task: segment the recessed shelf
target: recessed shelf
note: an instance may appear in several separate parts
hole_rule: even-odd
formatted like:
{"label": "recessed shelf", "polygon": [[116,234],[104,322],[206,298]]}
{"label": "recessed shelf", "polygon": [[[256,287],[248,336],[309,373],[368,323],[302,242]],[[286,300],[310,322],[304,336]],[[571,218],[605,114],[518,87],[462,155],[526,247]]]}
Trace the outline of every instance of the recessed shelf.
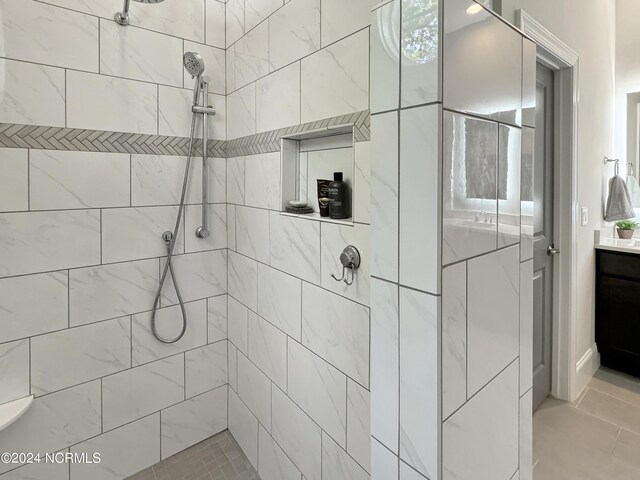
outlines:
{"label": "recessed shelf", "polygon": [[29,409],[33,402],[35,396],[31,395],[23,398],[6,403],[0,405],[0,431],[4,430],[17,420]]}
{"label": "recessed shelf", "polygon": [[314,221],[330,223],[338,224],[348,226],[353,226],[354,223],[352,218],[344,219],[333,219],[326,217],[321,217],[319,213],[315,212],[310,214],[297,214],[286,212],[281,212],[281,215],[286,216],[302,218]]}

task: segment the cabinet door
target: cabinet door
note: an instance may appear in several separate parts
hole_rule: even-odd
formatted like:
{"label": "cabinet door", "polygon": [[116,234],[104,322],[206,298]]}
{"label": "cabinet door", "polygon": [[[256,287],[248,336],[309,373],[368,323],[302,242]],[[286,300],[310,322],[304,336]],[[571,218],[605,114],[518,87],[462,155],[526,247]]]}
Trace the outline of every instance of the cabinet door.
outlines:
{"label": "cabinet door", "polygon": [[597,317],[597,340],[599,348],[611,350],[621,353],[636,354],[640,359],[640,282],[601,275],[599,279]]}

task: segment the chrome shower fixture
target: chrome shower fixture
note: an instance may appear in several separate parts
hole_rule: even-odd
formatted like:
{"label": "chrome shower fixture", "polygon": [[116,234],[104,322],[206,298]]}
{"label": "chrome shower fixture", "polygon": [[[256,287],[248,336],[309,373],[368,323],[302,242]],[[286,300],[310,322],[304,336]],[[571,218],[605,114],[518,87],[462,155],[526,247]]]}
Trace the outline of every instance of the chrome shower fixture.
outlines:
{"label": "chrome shower fixture", "polygon": [[[117,23],[123,26],[129,25],[129,16],[130,0],[124,0],[123,11],[115,13],[114,19]],[[163,2],[165,0],[132,0],[141,3],[154,4]]]}
{"label": "chrome shower fixture", "polygon": [[186,70],[192,77],[196,79],[194,89],[194,93],[193,106],[197,105],[202,85],[201,77],[205,69],[205,65],[203,59],[198,53],[192,52],[186,52],[183,57],[183,64]]}

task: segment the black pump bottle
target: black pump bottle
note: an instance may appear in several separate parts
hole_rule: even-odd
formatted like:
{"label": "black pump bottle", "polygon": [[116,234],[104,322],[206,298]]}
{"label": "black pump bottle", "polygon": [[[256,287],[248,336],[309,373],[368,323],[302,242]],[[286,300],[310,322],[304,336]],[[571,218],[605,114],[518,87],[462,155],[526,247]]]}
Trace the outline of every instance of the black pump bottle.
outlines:
{"label": "black pump bottle", "polygon": [[330,202],[329,205],[329,216],[333,219],[345,219],[350,218],[349,185],[343,181],[343,172],[334,172],[334,180],[329,185],[328,190]]}

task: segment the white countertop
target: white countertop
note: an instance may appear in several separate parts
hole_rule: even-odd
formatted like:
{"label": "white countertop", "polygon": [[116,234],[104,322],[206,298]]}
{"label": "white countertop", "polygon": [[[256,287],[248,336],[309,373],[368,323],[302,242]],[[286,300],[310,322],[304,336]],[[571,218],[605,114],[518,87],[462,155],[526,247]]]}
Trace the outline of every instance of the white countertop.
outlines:
{"label": "white countertop", "polygon": [[628,240],[617,238],[601,236],[599,239],[596,239],[595,248],[601,250],[617,251],[636,254],[640,254],[640,239],[636,239],[636,238]]}

